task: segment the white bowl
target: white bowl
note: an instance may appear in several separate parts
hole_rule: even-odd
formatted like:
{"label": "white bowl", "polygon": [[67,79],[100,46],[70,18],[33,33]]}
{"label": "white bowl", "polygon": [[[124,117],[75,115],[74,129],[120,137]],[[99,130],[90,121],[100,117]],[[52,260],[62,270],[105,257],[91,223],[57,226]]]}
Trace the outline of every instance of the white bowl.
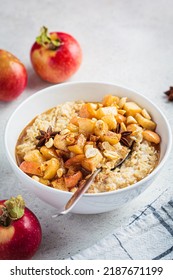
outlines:
{"label": "white bowl", "polygon": [[56,85],[46,88],[36,93],[22,103],[12,114],[7,124],[5,132],[5,144],[7,156],[12,167],[15,173],[23,184],[24,187],[33,192],[42,200],[60,210],[66,202],[70,199],[72,193],[51,188],[40,183],[34,180],[28,176],[17,166],[15,158],[15,146],[20,133],[24,128],[34,117],[50,108],[67,101],[77,100],[92,101],[101,101],[102,97],[107,94],[117,95],[121,97],[126,96],[135,101],[140,105],[148,110],[157,124],[157,131],[161,137],[161,151],[159,164],[152,173],[137,183],[126,188],[114,191],[95,194],[84,194],[80,201],[75,206],[72,211],[73,213],[88,214],[92,214],[105,212],[113,210],[121,206],[136,197],[146,189],[153,181],[163,166],[167,159],[171,149],[172,139],[171,129],[165,117],[158,107],[145,97],[129,89],[113,84],[97,82],[71,82],[73,83],[68,83]]}

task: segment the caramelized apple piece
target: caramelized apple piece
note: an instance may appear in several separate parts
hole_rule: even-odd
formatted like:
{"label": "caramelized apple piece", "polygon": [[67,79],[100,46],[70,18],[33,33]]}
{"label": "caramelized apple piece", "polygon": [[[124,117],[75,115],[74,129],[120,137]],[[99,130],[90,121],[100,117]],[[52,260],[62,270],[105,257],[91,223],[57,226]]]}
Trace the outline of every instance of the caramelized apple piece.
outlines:
{"label": "caramelized apple piece", "polygon": [[75,116],[71,118],[73,119],[70,120],[70,123],[75,125],[78,126],[78,121],[79,117]]}
{"label": "caramelized apple piece", "polygon": [[116,116],[117,114],[117,108],[114,106],[109,106],[107,107],[100,108],[96,111],[97,115],[96,114],[97,118],[97,119],[101,119],[103,116],[107,115],[111,115]]}
{"label": "caramelized apple piece", "polygon": [[88,103],[86,104],[87,108],[87,109],[90,114],[91,118],[96,118],[96,116],[97,104],[93,103]]}
{"label": "caramelized apple piece", "polygon": [[118,134],[114,132],[110,131],[108,131],[105,135],[101,136],[101,140],[103,141],[107,141],[108,142],[112,145],[113,145],[117,144],[120,140],[121,138],[121,134]]}
{"label": "caramelized apple piece", "polygon": [[81,163],[85,156],[83,155],[85,154],[81,154],[77,155],[67,160],[64,165],[66,169],[67,168],[68,168],[72,165],[77,165],[81,164]]}
{"label": "caramelized apple piece", "polygon": [[85,135],[88,135],[93,134],[95,125],[95,122],[93,120],[85,118],[80,118],[78,119],[79,129],[79,133],[81,133]]}
{"label": "caramelized apple piece", "polygon": [[95,125],[94,132],[95,135],[97,136],[101,136],[107,133],[109,128],[108,127],[107,123],[102,120],[98,120]]}
{"label": "caramelized apple piece", "polygon": [[82,178],[82,172],[80,171],[76,172],[75,174],[71,175],[68,176],[67,174],[64,178],[65,184],[66,187],[70,189],[71,188],[75,187],[77,184]]}
{"label": "caramelized apple piece", "polygon": [[43,172],[41,170],[41,164],[37,162],[35,162],[23,161],[20,165],[20,169],[24,172],[28,174],[36,175],[41,176],[43,175]]}
{"label": "caramelized apple piece", "polygon": [[58,169],[60,166],[60,162],[57,158],[53,158],[49,160],[44,163],[44,165],[45,169],[43,178],[45,179],[49,179],[49,180],[54,178],[56,174]]}
{"label": "caramelized apple piece", "polygon": [[124,122],[125,124],[126,120],[126,117],[123,115],[118,113],[116,117],[117,124],[118,123]]}
{"label": "caramelized apple piece", "polygon": [[126,102],[124,106],[123,107],[124,110],[126,110],[126,115],[129,116],[129,115],[131,116],[135,116],[136,113],[140,113],[142,110],[142,108],[138,106],[135,102],[133,102],[129,101],[131,102]]}
{"label": "caramelized apple piece", "polygon": [[61,135],[57,134],[54,139],[54,146],[59,150],[68,151],[66,141],[66,135]]}
{"label": "caramelized apple piece", "polygon": [[92,118],[92,117],[89,111],[88,112],[87,104],[83,104],[79,112],[79,116],[83,118]]}
{"label": "caramelized apple piece", "polygon": [[106,115],[102,117],[101,120],[103,120],[106,124],[107,122],[108,128],[109,126],[109,130],[113,130],[116,129],[117,125],[117,122],[114,116],[112,115]]}
{"label": "caramelized apple piece", "polygon": [[143,138],[148,141],[156,144],[159,144],[161,140],[159,135],[157,133],[150,130],[147,130],[143,131]]}
{"label": "caramelized apple piece", "polygon": [[111,95],[108,95],[104,96],[104,97],[102,101],[103,106],[111,106],[113,104],[118,104],[120,98],[116,96]]}
{"label": "caramelized apple piece", "polygon": [[97,167],[101,161],[103,157],[101,153],[99,151],[94,157],[88,158],[84,158],[84,159],[81,164],[83,168],[84,168],[89,171],[93,172]]}
{"label": "caramelized apple piece", "polygon": [[46,146],[42,146],[40,149],[40,153],[44,156],[46,160],[48,160],[52,158],[57,158],[57,154],[54,148],[47,148]]}
{"label": "caramelized apple piece", "polygon": [[83,118],[88,118],[90,119],[96,116],[96,114],[97,104],[91,103],[84,103],[79,112],[79,116]]}
{"label": "caramelized apple piece", "polygon": [[73,124],[74,123],[70,123],[67,125],[67,129],[71,131],[72,132],[76,132],[77,133],[79,129],[78,126],[78,122],[77,125]]}
{"label": "caramelized apple piece", "polygon": [[25,161],[30,162],[36,162],[41,163],[45,161],[43,160],[45,160],[43,156],[40,152],[39,150],[35,149],[30,151],[29,151],[25,154],[24,159]]}
{"label": "caramelized apple piece", "polygon": [[84,135],[82,134],[81,133],[78,137],[78,138],[75,145],[68,146],[69,151],[70,151],[76,154],[83,154],[83,149],[86,142],[86,139]]}
{"label": "caramelized apple piece", "polygon": [[69,191],[65,184],[64,178],[62,176],[61,178],[55,179],[55,180],[51,182],[51,184],[53,188],[65,191]]}
{"label": "caramelized apple piece", "polygon": [[140,125],[144,128],[149,130],[153,130],[151,131],[155,130],[156,126],[156,123],[149,119],[144,118],[141,114],[137,113],[135,116],[135,118],[139,125]]}

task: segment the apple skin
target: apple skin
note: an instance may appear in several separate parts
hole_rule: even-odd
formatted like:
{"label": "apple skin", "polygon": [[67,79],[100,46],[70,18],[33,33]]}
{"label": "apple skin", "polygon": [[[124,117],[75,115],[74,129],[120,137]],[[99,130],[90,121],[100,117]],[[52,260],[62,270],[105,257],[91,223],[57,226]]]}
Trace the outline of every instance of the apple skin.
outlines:
{"label": "apple skin", "polygon": [[[0,260],[24,260],[31,259],[38,249],[41,242],[42,236],[42,232],[40,224],[35,214],[26,207],[25,208],[23,217],[17,220],[13,221],[12,222],[8,227],[5,227],[0,225]],[[5,200],[1,201],[0,202],[0,210],[5,201]]]}
{"label": "apple skin", "polygon": [[62,44],[58,48],[54,50],[46,48],[46,47],[36,42],[33,45],[31,49],[30,56],[33,67],[35,71],[42,79],[51,83],[59,83],[63,82],[71,77],[79,68],[81,64],[82,60],[82,51],[80,46],[76,39],[70,35],[62,32],[51,32],[49,37],[58,38]]}
{"label": "apple skin", "polygon": [[25,67],[17,57],[7,51],[3,50],[0,50],[0,101],[4,101],[6,102],[11,101],[18,97],[24,90],[26,86],[27,82],[27,72]]}

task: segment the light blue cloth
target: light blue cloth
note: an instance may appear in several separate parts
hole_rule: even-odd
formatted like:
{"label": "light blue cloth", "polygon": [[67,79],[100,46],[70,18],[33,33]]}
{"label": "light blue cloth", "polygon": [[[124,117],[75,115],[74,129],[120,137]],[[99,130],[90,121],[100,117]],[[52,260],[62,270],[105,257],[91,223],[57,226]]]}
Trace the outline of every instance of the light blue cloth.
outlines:
{"label": "light blue cloth", "polygon": [[70,257],[70,259],[89,260],[95,259],[126,260],[167,260],[173,259],[173,200],[169,199],[168,201],[163,203],[162,194],[154,201],[142,209],[132,216],[128,224],[116,230],[95,244],[91,247],[86,249],[75,255]]}

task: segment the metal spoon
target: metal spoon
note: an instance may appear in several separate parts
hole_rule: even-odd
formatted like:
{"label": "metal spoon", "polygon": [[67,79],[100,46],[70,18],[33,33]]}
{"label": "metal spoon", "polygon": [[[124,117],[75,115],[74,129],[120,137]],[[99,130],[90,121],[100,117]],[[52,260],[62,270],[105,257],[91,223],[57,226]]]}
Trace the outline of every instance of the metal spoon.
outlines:
{"label": "metal spoon", "polygon": [[[100,169],[96,169],[87,179],[86,182],[79,187],[66,204],[63,208],[59,213],[59,215],[63,215],[66,214],[72,210],[72,209],[76,204],[85,192],[87,191],[94,180],[95,178],[102,169],[103,168],[98,168]],[[124,158],[120,160],[112,170],[113,170],[117,167],[120,167],[124,161],[128,158],[132,150],[132,146],[134,145],[131,145],[130,149]],[[58,216],[56,215],[52,216],[54,217]]]}

